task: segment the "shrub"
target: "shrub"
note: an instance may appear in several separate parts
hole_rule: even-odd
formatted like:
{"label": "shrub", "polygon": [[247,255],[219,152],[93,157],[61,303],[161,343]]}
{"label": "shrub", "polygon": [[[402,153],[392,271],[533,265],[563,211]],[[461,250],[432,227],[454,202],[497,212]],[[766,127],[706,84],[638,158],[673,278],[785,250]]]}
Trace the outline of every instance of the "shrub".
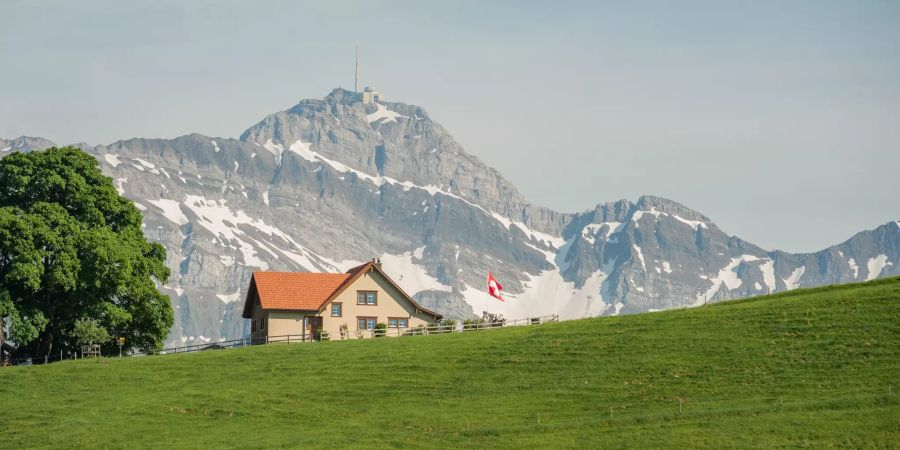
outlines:
{"label": "shrub", "polygon": [[96,343],[105,343],[110,339],[110,335],[104,327],[100,326],[96,319],[81,318],[76,320],[71,334],[73,335],[81,345],[92,345]]}
{"label": "shrub", "polygon": [[374,337],[384,337],[386,334],[387,328],[387,324],[383,323],[377,323],[374,329],[373,334]]}
{"label": "shrub", "polygon": [[493,314],[486,311],[483,312],[482,323],[490,323],[492,327],[505,325],[506,321],[503,315],[499,314]]}
{"label": "shrub", "polygon": [[465,330],[474,329],[475,329],[477,325],[480,325],[484,323],[484,320],[480,319],[465,319],[463,322],[463,326]]}

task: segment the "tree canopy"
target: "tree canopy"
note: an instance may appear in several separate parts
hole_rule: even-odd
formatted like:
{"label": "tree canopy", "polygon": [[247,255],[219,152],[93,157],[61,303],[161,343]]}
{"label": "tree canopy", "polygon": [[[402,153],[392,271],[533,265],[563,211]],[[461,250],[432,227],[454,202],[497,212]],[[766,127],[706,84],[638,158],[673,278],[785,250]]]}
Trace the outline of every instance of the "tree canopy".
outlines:
{"label": "tree canopy", "polygon": [[0,317],[9,317],[11,338],[21,345],[30,344],[31,353],[38,356],[59,348],[74,348],[76,341],[72,334],[77,320],[83,318],[95,319],[97,324],[116,336],[124,336],[131,345],[141,348],[159,348],[173,323],[173,313],[169,298],[157,291],[156,282],[165,283],[169,277],[163,246],[146,240],[141,229],[142,217],[133,202],[119,195],[110,178],[103,175],[93,157],[74,147],[53,148],[27,153],[13,153],[0,160]]}
{"label": "tree canopy", "polygon": [[109,340],[110,336],[105,328],[99,325],[96,319],[81,318],[75,321],[72,333],[77,342],[83,345],[91,345],[95,343],[103,343]]}

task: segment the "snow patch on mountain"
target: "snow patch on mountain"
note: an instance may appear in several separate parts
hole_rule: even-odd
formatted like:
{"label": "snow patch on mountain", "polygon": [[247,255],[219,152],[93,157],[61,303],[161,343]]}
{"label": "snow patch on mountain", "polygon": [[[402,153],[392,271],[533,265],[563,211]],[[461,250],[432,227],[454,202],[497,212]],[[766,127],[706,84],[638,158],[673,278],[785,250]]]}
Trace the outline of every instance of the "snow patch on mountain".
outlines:
{"label": "snow patch on mountain", "polygon": [[763,280],[767,288],[770,293],[776,291],[776,279],[774,271],[774,260],[768,259],[763,263],[759,267],[763,275]]}
{"label": "snow patch on mountain", "polygon": [[681,217],[675,214],[670,214],[665,212],[657,211],[655,207],[653,207],[649,210],[640,210],[636,211],[632,214],[631,221],[635,222],[635,227],[639,227],[639,220],[645,215],[654,215],[655,220],[659,220],[661,216],[667,216],[692,227],[695,231],[701,228],[708,229],[708,227],[703,221],[689,220]]}
{"label": "snow patch on mountain", "polygon": [[859,267],[853,257],[848,260],[848,265],[853,272],[853,277],[854,279],[858,279],[859,275]]}
{"label": "snow patch on mountain", "polygon": [[736,289],[742,285],[742,281],[735,270],[742,262],[748,262],[757,261],[761,258],[751,255],[744,255],[731,259],[730,263],[718,271],[718,275],[708,280],[713,283],[708,290],[702,293],[698,294],[694,306],[698,306],[704,304],[716,294],[723,284],[729,290]]}
{"label": "snow patch on mountain", "polygon": [[124,184],[129,180],[125,177],[119,177],[121,178],[116,178],[114,181],[114,185],[119,195],[124,195],[125,193]]}
{"label": "snow patch on mountain", "polygon": [[237,301],[241,299],[241,294],[240,290],[230,294],[217,294],[216,296],[226,304],[231,303]]}
{"label": "snow patch on mountain", "polygon": [[298,139],[297,141],[290,145],[289,150],[299,155],[305,159],[312,161],[314,157],[313,153],[310,149],[311,143],[305,143]]}
{"label": "snow patch on mountain", "polygon": [[893,263],[889,262],[887,257],[884,253],[868,260],[867,265],[868,273],[867,271],[866,281],[870,281],[878,277],[882,271],[886,266],[893,265]]}
{"label": "snow patch on mountain", "polygon": [[147,201],[161,210],[164,217],[179,226],[187,224],[189,221],[182,211],[180,203],[176,201],[168,199],[161,199],[157,200],[147,200]]}
{"label": "snow patch on mountain", "polygon": [[142,166],[148,169],[156,169],[156,165],[145,160],[140,158],[134,158],[135,162],[136,161]]}
{"label": "snow patch on mountain", "polygon": [[691,220],[685,219],[677,215],[671,214],[673,215],[669,215],[674,219],[686,224],[692,227],[695,231],[701,228],[708,229],[708,227],[705,223],[701,221]]}
{"label": "snow patch on mountain", "polygon": [[[621,222],[612,222],[592,223],[585,226],[582,230],[582,238],[591,244],[595,244],[595,238],[600,238],[608,240],[611,235],[621,230],[623,225]],[[600,236],[600,231],[605,229],[603,236]]]}
{"label": "snow patch on mountain", "polygon": [[640,247],[633,243],[633,247],[637,255],[640,260],[641,265],[644,271],[646,271],[646,266],[643,254]]}
{"label": "snow patch on mountain", "polygon": [[118,167],[118,165],[122,163],[121,162],[118,157],[117,155],[111,154],[104,154],[103,158],[107,163],[113,167]]}
{"label": "snow patch on mountain", "polygon": [[425,247],[420,247],[414,250],[397,255],[387,254],[383,254],[380,258],[385,272],[410,295],[414,295],[419,292],[429,290],[448,292],[452,292],[452,288],[444,284],[437,279],[428,274],[426,268],[414,262],[414,258],[420,260]]}
{"label": "snow patch on mountain", "polygon": [[463,198],[449,192],[439,191],[440,193],[463,201],[470,205],[479,209],[492,217],[506,228],[510,230],[513,225],[518,228],[531,239],[544,244],[559,248],[567,243],[564,238],[537,231],[532,229],[523,223],[518,221],[514,221],[495,212],[486,210],[480,206],[474,204]]}
{"label": "snow patch on mountain", "polygon": [[271,139],[268,139],[262,147],[271,152],[275,157],[276,163],[280,165],[282,160],[282,155],[284,151],[284,147],[280,144],[273,143]]}
{"label": "snow patch on mountain", "polygon": [[662,270],[668,274],[671,274],[672,272],[671,265],[669,262],[665,261],[663,261],[662,264]]}
{"label": "snow patch on mountain", "polygon": [[584,240],[591,244],[595,244],[595,237],[602,226],[602,224],[596,224],[592,223],[585,226],[582,230],[581,235]]}
{"label": "snow patch on mountain", "polygon": [[638,228],[640,219],[645,215],[652,215],[658,220],[661,214],[666,214],[659,211],[658,212],[654,206],[651,210],[641,210],[635,211],[632,215],[631,219],[635,224]]}
{"label": "snow patch on mountain", "polygon": [[794,270],[789,277],[783,280],[786,286],[786,290],[792,290],[798,288],[800,284],[800,279],[805,272],[806,266],[804,265]]}
{"label": "snow patch on mountain", "polygon": [[[537,231],[518,221],[512,221],[513,224],[529,237],[534,240],[553,247],[559,248],[567,243],[564,238]],[[494,213],[492,214],[499,216],[498,214]]]}
{"label": "snow patch on mountain", "polygon": [[398,117],[403,118],[409,118],[394,111],[388,109],[383,104],[377,104],[377,109],[374,113],[366,115],[366,121],[370,124],[381,121],[380,123],[384,124],[385,123],[396,122]]}
{"label": "snow patch on mountain", "polygon": [[219,255],[220,262],[227,267],[232,267],[235,263],[235,259],[233,256],[227,255]]}

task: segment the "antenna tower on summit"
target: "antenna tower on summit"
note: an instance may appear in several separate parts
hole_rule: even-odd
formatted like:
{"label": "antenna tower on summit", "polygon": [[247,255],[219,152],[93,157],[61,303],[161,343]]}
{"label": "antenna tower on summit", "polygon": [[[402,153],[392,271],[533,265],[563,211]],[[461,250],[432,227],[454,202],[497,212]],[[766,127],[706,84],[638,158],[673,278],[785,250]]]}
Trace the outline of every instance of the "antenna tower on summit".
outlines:
{"label": "antenna tower on summit", "polygon": [[356,56],[355,73],[355,77],[354,92],[359,92],[359,57],[358,44],[356,47]]}

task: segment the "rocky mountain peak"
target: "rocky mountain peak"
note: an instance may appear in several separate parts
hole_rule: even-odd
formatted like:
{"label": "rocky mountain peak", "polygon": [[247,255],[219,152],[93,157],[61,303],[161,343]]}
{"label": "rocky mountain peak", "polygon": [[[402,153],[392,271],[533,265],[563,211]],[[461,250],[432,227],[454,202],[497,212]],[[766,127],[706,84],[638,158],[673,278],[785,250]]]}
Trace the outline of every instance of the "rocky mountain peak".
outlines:
{"label": "rocky mountain peak", "polygon": [[22,136],[8,140],[0,138],[0,156],[16,151],[24,152],[46,148],[53,146],[53,142],[40,137]]}
{"label": "rocky mountain peak", "polygon": [[378,178],[372,182],[380,187],[386,184],[458,198],[509,219],[522,222],[542,232],[560,233],[565,216],[531,204],[498,172],[464,150],[440,124],[432,120],[423,107],[397,102],[361,103],[358,94],[338,88],[321,100],[304,100],[287,110],[270,115],[241,134],[240,141],[268,150],[274,155],[279,164],[298,159],[320,162],[365,179]]}

